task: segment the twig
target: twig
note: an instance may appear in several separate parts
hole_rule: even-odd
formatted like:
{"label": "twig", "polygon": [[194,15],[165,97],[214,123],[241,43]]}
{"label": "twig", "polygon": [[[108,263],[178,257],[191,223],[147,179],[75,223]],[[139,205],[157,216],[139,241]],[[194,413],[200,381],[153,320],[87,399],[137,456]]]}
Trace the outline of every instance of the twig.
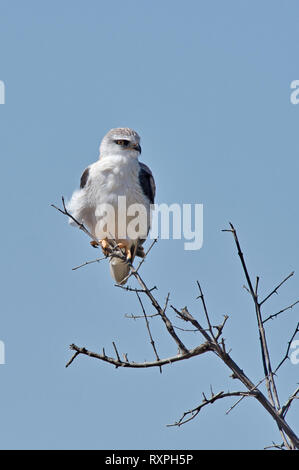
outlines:
{"label": "twig", "polygon": [[141,260],[137,268],[136,267],[136,271],[137,273],[144,262],[149,253],[155,244],[157,243],[158,239],[158,238],[154,239],[153,241],[146,252],[145,253],[144,257]]}
{"label": "twig", "polygon": [[70,214],[66,208],[64,197],[62,195],[62,198],[63,210],[59,208],[53,204],[51,204],[51,206],[64,215],[65,215],[73,220],[77,225],[80,230],[81,230],[94,241],[98,242],[98,241],[89,231],[84,225],[72,216],[72,214]]}
{"label": "twig", "polygon": [[66,368],[69,367],[69,366],[80,353],[81,352],[77,351],[75,353],[71,358],[66,364],[65,366]]}
{"label": "twig", "polygon": [[260,303],[260,307],[262,305],[275,293],[277,294],[278,289],[291,277],[294,275],[294,271],[293,271],[279,284],[269,293]]}
{"label": "twig", "polygon": [[274,314],[270,315],[262,321],[264,322],[262,323],[266,323],[267,321],[276,317],[282,313],[288,310],[293,308],[295,305],[299,303],[299,300],[297,300],[297,301],[285,308]]}
{"label": "twig", "polygon": [[288,344],[287,350],[285,355],[281,361],[276,368],[274,372],[275,375],[279,369],[289,356],[288,356],[291,345],[292,342],[297,333],[298,331],[299,333],[299,322],[298,322],[294,332]]}
{"label": "twig", "polygon": [[281,445],[277,444],[275,444],[272,440],[272,444],[273,445],[264,447],[264,450],[273,449],[286,450],[282,447],[284,447],[284,443],[280,444]]}
{"label": "twig", "polygon": [[[148,319],[143,304],[139,295],[137,291],[136,293],[137,297],[142,309],[148,332],[150,340],[150,342],[154,351],[156,358],[157,361],[160,361],[159,355],[158,355],[154,340],[153,339],[150,328]],[[162,373],[162,368],[160,365],[160,373]]]}
{"label": "twig", "polygon": [[209,316],[206,305],[204,297],[199,281],[195,281],[197,282],[198,289],[199,287],[200,294],[197,298],[197,299],[200,298],[203,306],[204,311],[208,325],[210,333],[213,338],[215,342],[216,341],[210,321]]}
{"label": "twig", "polygon": [[287,401],[284,406],[283,405],[280,411],[281,416],[285,417],[285,416],[289,409],[294,399],[299,399],[298,393],[299,395],[299,387],[297,387],[297,388],[293,394],[291,395]]}
{"label": "twig", "polygon": [[211,346],[207,343],[204,343],[194,348],[189,350],[187,353],[179,355],[168,357],[170,358],[161,359],[158,361],[144,362],[140,363],[136,362],[123,361],[117,358],[117,359],[107,356],[105,353],[101,354],[90,351],[84,347],[79,347],[74,344],[70,345],[70,349],[75,351],[79,354],[74,355],[71,361],[69,361],[68,365],[80,354],[95,358],[114,365],[117,367],[134,368],[143,368],[158,367],[162,366],[183,360],[200,355],[208,351],[212,350]]}
{"label": "twig", "polygon": [[[244,396],[242,397],[233,404],[226,412],[226,414],[228,414],[243,400]],[[250,392],[254,392],[254,390],[256,390],[259,385],[265,380],[265,377],[259,381],[251,390],[248,391]]]}
{"label": "twig", "polygon": [[187,354],[188,350],[184,344],[175,332],[171,322],[165,313],[168,301],[169,296],[168,294],[167,299],[164,310],[160,305],[156,299],[146,285],[144,281],[139,274],[132,265],[130,265],[132,274],[136,279],[150,300],[152,304],[161,317],[169,333],[172,337],[178,346],[181,352]]}
{"label": "twig", "polygon": [[[134,320],[137,319],[144,319],[144,315],[137,315],[129,314],[125,314],[125,318],[134,319]],[[147,314],[147,318],[159,317],[159,314],[157,313],[153,314]]]}
{"label": "twig", "polygon": [[[221,399],[234,396],[250,396],[250,392],[244,392],[240,391],[236,392],[229,392],[225,393],[221,391],[216,394],[211,393],[211,398],[207,399],[205,395],[203,394],[204,399],[203,400],[201,404],[194,408],[188,411],[184,412],[181,418],[176,422],[172,424],[166,425],[169,427],[176,426],[180,426],[194,419],[202,409],[203,407],[213,403],[218,400]],[[187,418],[185,417],[189,415],[191,415]]]}
{"label": "twig", "polygon": [[276,386],[272,370],[270,356],[267,343],[266,336],[262,321],[261,309],[261,305],[287,280],[287,278],[278,286],[265,298],[263,302],[259,303],[257,293],[259,281],[259,278],[256,279],[256,286],[254,291],[252,283],[243,254],[241,248],[237,233],[233,225],[230,222],[231,231],[233,234],[234,239],[241,262],[246,279],[248,287],[254,303],[259,332],[259,335],[264,372],[266,379],[266,384],[268,392],[268,395],[272,405],[279,409],[280,407],[278,395]]}
{"label": "twig", "polygon": [[71,269],[74,271],[85,266],[95,263],[98,263],[103,260],[107,259],[106,255],[105,257],[98,258],[94,260],[88,261],[87,261],[84,263],[73,268]]}
{"label": "twig", "polygon": [[259,278],[257,275],[256,279],[255,292],[256,297],[258,297],[258,288],[259,282]]}
{"label": "twig", "polygon": [[116,346],[114,341],[112,342],[117,358],[118,362],[121,362],[121,360]]}
{"label": "twig", "polygon": [[[148,292],[144,289],[130,288],[132,287],[120,285],[119,284],[115,284],[114,286],[120,288],[124,290],[133,292],[138,293],[145,293]],[[147,290],[150,292],[151,292],[158,289],[157,288],[155,285],[154,287]]]}
{"label": "twig", "polygon": [[222,333],[222,332],[227,320],[228,320],[229,316],[228,315],[224,315],[224,319],[222,323],[222,324],[214,326],[218,331],[216,337],[215,336],[216,341],[218,340]]}
{"label": "twig", "polygon": [[180,330],[180,331],[189,332],[199,333],[199,330],[197,329],[190,329],[182,328],[176,325],[173,325],[174,328]]}
{"label": "twig", "polygon": [[208,333],[199,323],[190,313],[187,308],[187,307],[184,308],[180,311],[177,309],[172,305],[171,304],[171,308],[176,312],[179,317],[188,322],[191,322],[191,324],[196,327],[208,342],[212,342],[212,339]]}

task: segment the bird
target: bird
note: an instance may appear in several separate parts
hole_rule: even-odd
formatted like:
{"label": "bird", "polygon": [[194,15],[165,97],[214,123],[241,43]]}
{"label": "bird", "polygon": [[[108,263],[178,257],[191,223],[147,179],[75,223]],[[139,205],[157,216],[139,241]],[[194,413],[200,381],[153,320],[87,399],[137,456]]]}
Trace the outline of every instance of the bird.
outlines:
{"label": "bird", "polygon": [[[110,272],[116,283],[122,285],[126,283],[130,270],[130,265],[134,260],[135,256],[144,257],[143,245],[148,235],[150,229],[152,208],[154,204],[156,192],[156,187],[154,178],[150,168],[138,160],[141,154],[140,137],[135,130],[125,127],[112,128],[103,138],[99,148],[99,159],[84,170],[80,180],[80,189],[75,190],[66,207],[72,216],[69,220],[70,224],[75,226],[78,222],[87,226],[94,239],[90,244],[95,247],[101,246],[104,254],[109,257]],[[130,224],[134,226],[134,218],[136,214],[136,207],[142,209],[142,216],[138,220],[137,229],[128,235]],[[124,256],[111,256],[111,247],[115,247],[115,243]],[[134,210],[129,212],[130,206]]]}

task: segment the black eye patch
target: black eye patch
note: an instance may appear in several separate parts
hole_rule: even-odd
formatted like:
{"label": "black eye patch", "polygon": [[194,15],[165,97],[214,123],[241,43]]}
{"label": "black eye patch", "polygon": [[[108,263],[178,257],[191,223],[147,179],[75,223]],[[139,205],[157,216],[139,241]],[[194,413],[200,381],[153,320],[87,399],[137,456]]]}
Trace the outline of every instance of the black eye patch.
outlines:
{"label": "black eye patch", "polygon": [[119,145],[126,147],[130,144],[130,141],[126,140],[115,140],[114,142]]}

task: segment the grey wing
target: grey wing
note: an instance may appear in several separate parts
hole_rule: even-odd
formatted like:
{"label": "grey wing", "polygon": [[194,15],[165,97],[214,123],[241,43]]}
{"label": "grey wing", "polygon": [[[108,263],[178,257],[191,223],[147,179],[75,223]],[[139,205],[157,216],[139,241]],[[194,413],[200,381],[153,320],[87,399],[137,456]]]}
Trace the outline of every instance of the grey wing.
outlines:
{"label": "grey wing", "polygon": [[86,185],[88,181],[89,175],[89,167],[87,167],[84,171],[81,177],[80,182],[80,189],[83,189]]}
{"label": "grey wing", "polygon": [[156,191],[156,187],[154,179],[151,171],[148,166],[143,163],[139,163],[140,167],[139,172],[138,178],[139,176],[139,183],[145,196],[148,198],[151,204],[154,204],[154,202]]}
{"label": "grey wing", "polygon": [[[90,206],[90,204],[86,194],[86,190],[89,185],[91,181],[90,174],[90,167],[87,167],[84,171],[81,177],[80,182],[80,189],[75,190],[70,200],[67,205],[67,208],[74,218],[81,223],[87,224],[91,231],[94,223],[94,210]],[[70,218],[70,225],[77,225]]]}
{"label": "grey wing", "polygon": [[[148,166],[143,163],[139,163],[140,167],[139,172],[139,183],[145,196],[148,198],[151,204],[154,204],[156,189],[154,178],[151,171]],[[136,251],[136,255],[142,258],[145,256],[144,251],[142,246],[146,239],[139,239],[138,246]]]}

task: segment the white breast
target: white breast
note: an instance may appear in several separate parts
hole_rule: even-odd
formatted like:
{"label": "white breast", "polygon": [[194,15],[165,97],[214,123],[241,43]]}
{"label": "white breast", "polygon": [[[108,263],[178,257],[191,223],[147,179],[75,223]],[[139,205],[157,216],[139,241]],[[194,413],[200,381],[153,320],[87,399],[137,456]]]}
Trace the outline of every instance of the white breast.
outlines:
{"label": "white breast", "polygon": [[[114,156],[101,159],[90,167],[90,183],[88,189],[88,197],[90,205],[95,208],[95,223],[94,232],[99,239],[105,238],[107,231],[105,225],[109,224],[109,234],[114,227],[113,237],[115,240],[122,239],[124,224],[127,228],[130,222],[136,217],[135,213],[128,216],[124,207],[124,202],[127,209],[134,204],[139,204],[144,207],[143,211],[145,215],[145,220],[143,216],[140,228],[140,237],[146,237],[150,222],[150,204],[148,200],[144,195],[139,183],[139,164],[138,160],[133,158],[120,156]],[[109,213],[111,206],[115,214]],[[121,216],[121,225],[122,229],[118,229]],[[119,206],[120,197],[123,205]]]}

